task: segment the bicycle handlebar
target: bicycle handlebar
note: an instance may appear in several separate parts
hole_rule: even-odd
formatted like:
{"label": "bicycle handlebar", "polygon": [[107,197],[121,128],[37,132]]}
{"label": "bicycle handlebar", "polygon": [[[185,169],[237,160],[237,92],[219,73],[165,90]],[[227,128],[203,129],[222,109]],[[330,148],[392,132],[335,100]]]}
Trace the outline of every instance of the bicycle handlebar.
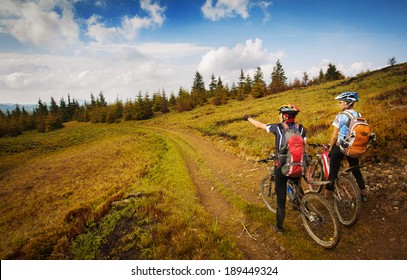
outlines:
{"label": "bicycle handlebar", "polygon": [[330,146],[330,144],[326,144],[312,143],[308,143],[308,145],[315,148],[320,147],[328,149]]}
{"label": "bicycle handlebar", "polygon": [[267,163],[271,161],[275,161],[277,158],[278,157],[274,154],[273,153],[270,157],[256,161],[259,163]]}

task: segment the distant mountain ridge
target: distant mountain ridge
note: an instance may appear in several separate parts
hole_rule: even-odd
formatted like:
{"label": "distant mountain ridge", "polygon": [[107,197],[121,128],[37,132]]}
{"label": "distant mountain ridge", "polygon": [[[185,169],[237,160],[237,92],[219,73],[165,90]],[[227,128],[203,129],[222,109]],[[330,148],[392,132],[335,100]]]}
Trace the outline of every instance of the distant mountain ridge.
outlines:
{"label": "distant mountain ridge", "polygon": [[[38,107],[38,103],[36,104],[23,104],[5,103],[0,103],[0,111],[3,111],[5,114],[7,111],[12,112],[17,106],[18,105],[22,111],[23,106],[27,112],[31,112],[35,110],[34,109]],[[81,106],[85,104],[85,100],[83,99],[73,99]],[[50,104],[46,102],[45,104],[48,106]]]}
{"label": "distant mountain ridge", "polygon": [[7,109],[10,113],[11,112],[17,107],[17,104],[22,110],[23,106],[25,110],[30,112],[34,110],[37,106],[37,104],[18,104],[7,103],[3,103],[1,104],[0,105],[0,111],[7,112]]}

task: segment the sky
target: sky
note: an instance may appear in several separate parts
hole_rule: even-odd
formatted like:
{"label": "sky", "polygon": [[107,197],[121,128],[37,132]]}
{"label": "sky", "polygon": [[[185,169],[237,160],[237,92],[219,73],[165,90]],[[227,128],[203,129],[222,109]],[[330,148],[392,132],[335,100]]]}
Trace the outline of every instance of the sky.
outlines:
{"label": "sky", "polygon": [[229,85],[238,82],[241,70],[252,76],[257,67],[261,67],[266,84],[270,84],[273,67],[279,59],[289,81],[302,78],[305,71],[311,78],[318,75],[320,70],[326,71],[328,64],[332,62],[347,78],[365,71],[372,71],[387,66],[389,58],[395,57],[398,63],[407,62],[407,0],[338,0],[334,1],[320,0],[91,0],[0,0],[0,103],[27,104],[36,104],[39,99],[49,103],[51,96],[57,101],[68,96],[80,100],[90,100],[90,94],[97,95],[102,91],[108,101],[135,99],[139,93],[151,95],[156,92],[177,94],[180,88],[190,90],[197,71],[203,76],[207,89],[212,75]]}

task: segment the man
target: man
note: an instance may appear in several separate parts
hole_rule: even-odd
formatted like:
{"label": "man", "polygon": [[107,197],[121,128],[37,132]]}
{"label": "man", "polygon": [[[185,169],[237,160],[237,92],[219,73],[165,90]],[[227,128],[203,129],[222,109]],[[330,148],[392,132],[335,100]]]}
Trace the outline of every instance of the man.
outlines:
{"label": "man", "polygon": [[278,110],[280,123],[272,124],[264,124],[252,118],[248,115],[245,115],[245,119],[257,128],[263,129],[274,134],[275,136],[275,140],[276,154],[279,155],[279,160],[275,164],[274,170],[277,201],[277,208],[276,212],[277,224],[276,226],[272,225],[271,227],[277,232],[284,232],[284,228],[283,225],[285,217],[285,210],[287,186],[288,177],[282,173],[282,166],[284,165],[286,157],[283,156],[287,153],[283,149],[285,145],[285,125],[290,129],[295,129],[299,131],[305,142],[306,138],[306,132],[303,126],[300,124],[295,123],[295,117],[300,112],[299,108],[291,104],[287,104],[281,106]]}

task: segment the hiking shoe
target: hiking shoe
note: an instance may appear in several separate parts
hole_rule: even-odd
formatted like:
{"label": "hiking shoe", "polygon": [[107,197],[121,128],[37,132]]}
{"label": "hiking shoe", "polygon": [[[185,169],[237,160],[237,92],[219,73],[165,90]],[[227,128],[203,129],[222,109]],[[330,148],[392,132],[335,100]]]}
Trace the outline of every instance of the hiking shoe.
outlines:
{"label": "hiking shoe", "polygon": [[362,193],[361,198],[362,202],[367,202],[368,201],[368,197],[365,193],[364,196]]}
{"label": "hiking shoe", "polygon": [[270,225],[270,227],[275,233],[282,234],[284,233],[284,229],[280,228],[275,225]]}

